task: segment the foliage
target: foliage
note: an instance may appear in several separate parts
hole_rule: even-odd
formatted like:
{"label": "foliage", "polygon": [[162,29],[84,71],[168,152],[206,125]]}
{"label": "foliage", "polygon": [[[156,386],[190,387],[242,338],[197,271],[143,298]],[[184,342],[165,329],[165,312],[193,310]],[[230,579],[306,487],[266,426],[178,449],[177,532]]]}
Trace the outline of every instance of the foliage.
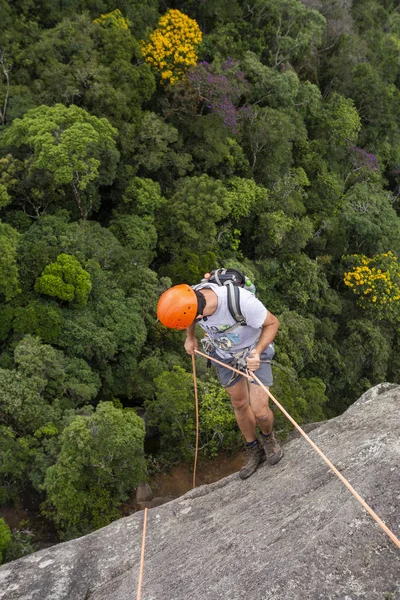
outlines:
{"label": "foliage", "polygon": [[87,304],[88,299],[92,286],[89,273],[83,269],[78,260],[73,256],[65,254],[60,254],[57,258],[56,262],[46,266],[42,274],[35,282],[35,291],[47,295],[56,297],[62,300],[76,303],[83,306]]}
{"label": "foliage", "polygon": [[197,22],[178,10],[174,9],[170,9],[165,15],[160,18],[157,28],[149,37],[149,42],[142,42],[142,51],[146,61],[160,72],[162,82],[167,82],[172,85],[182,78],[189,67],[196,64],[197,60],[197,48],[200,44],[202,39],[202,34]]}
{"label": "foliage", "polygon": [[2,144],[6,146],[25,149],[24,169],[33,174],[38,171],[49,175],[55,187],[69,185],[78,208],[80,217],[86,219],[94,207],[94,199],[91,190],[95,181],[103,185],[111,184],[115,175],[115,168],[119,156],[114,143],[117,132],[106,119],[99,119],[88,114],[85,110],[73,105],[68,108],[60,104],[51,107],[43,106],[27,112],[22,119],[16,119],[2,137]]}
{"label": "foliage", "polygon": [[55,523],[64,539],[87,533],[92,530],[106,525],[118,516],[118,506],[139,483],[144,477],[144,424],[132,409],[116,409],[110,401],[98,405],[95,413],[88,417],[77,416],[63,432],[61,438],[61,450],[56,464],[47,470],[44,485],[47,495],[45,512]]}
{"label": "foliage", "polygon": [[11,539],[11,533],[10,529],[6,523],[3,518],[0,518],[0,564],[2,564],[3,560],[3,554],[7,549],[10,543]]}
{"label": "foliage", "polygon": [[24,438],[20,438],[16,435],[11,427],[0,425],[0,471],[2,484],[0,490],[0,505],[17,500],[19,494],[23,488],[23,482],[31,457],[29,441]]}
{"label": "foliage", "polygon": [[16,528],[13,528],[11,532],[11,539],[5,554],[5,560],[8,562],[21,558],[36,551],[38,545],[34,543],[34,533],[29,527],[29,521],[21,521]]}
{"label": "foliage", "polygon": [[[46,29],[29,49],[32,59],[26,67],[32,80],[37,103],[51,106],[58,103],[66,105],[74,104],[99,117],[106,117],[113,125],[126,132],[129,128],[128,124],[135,122],[140,115],[142,103],[148,101],[155,89],[155,80],[150,68],[143,60],[138,40],[133,36],[130,28],[120,27],[113,11],[114,18],[105,17],[100,23],[92,22],[88,14],[72,13],[64,18],[51,29]],[[136,5],[132,29],[141,28],[139,14],[145,5],[143,1],[139,7],[137,0],[129,0],[126,13]],[[151,25],[154,18],[150,18]],[[148,0],[148,4],[154,0]]]}
{"label": "foliage", "polygon": [[164,371],[156,380],[156,398],[152,401],[145,403],[150,425],[159,428],[161,448],[168,453],[177,457],[182,456],[188,460],[193,454],[195,435],[195,410],[193,398],[193,377],[181,367],[175,366],[171,372]]}
{"label": "foliage", "polygon": [[[131,491],[133,475],[124,465],[121,438],[126,439],[125,458],[129,459],[131,433],[140,431],[127,415],[133,407],[145,407],[162,440],[162,456],[150,455],[149,462],[166,465],[170,460],[193,459],[194,415],[190,361],[183,349],[181,332],[168,330],[156,322],[157,299],[173,283],[195,284],[211,269],[224,266],[240,267],[255,283],[259,299],[279,318],[273,392],[298,421],[320,420],[340,414],[371,385],[400,378],[399,276],[396,258],[400,255],[400,123],[399,80],[400,19],[395,1],[324,2],[272,0],[194,2],[183,0],[171,7],[151,0],[101,0],[69,0],[65,2],[0,1],[0,397],[0,502],[28,498],[33,488],[65,538],[88,531],[117,516],[120,499]],[[198,362],[201,455],[212,455],[235,446],[239,434],[229,400],[202,361]],[[113,441],[118,451],[117,480],[110,465]],[[290,425],[277,411],[276,426],[284,433]],[[131,465],[143,464],[141,444]]]}
{"label": "foliage", "polygon": [[104,27],[111,28],[129,29],[129,24],[128,20],[124,18],[120,10],[118,8],[113,11],[105,14],[101,14],[99,18],[95,19],[93,22],[98,24]]}
{"label": "foliage", "polygon": [[[315,378],[308,380],[304,378],[299,379],[296,372],[292,367],[283,365],[277,363],[274,374],[274,388],[272,392],[290,415],[299,423],[305,423],[324,420],[324,413],[323,408],[327,400],[325,393],[326,387],[322,380]],[[289,432],[293,428],[287,419],[275,406],[271,400],[271,407],[275,415],[275,428],[285,433]]]}
{"label": "foliage", "polygon": [[218,382],[211,381],[205,388],[203,393],[199,410],[199,427],[201,431],[202,452],[207,456],[216,456],[221,450],[234,448],[241,443],[240,436],[236,423],[235,416],[229,398],[226,391],[222,389]]}
{"label": "foliage", "polygon": [[[195,434],[196,430],[193,379],[192,375],[176,364],[171,371],[165,371],[156,378],[156,399],[145,402],[150,425],[157,427],[160,434],[161,449],[171,460],[182,459],[191,460],[195,450]],[[236,423],[233,410],[227,394],[216,381],[211,381],[205,384],[201,380],[198,384],[199,404],[199,451],[204,456],[213,456],[223,449],[233,449],[237,443],[238,439]]]}
{"label": "foliage", "polygon": [[238,112],[237,107],[241,98],[248,90],[248,85],[243,72],[240,69],[239,61],[228,59],[221,64],[219,68],[204,61],[188,71],[187,78],[193,89],[197,91],[204,108],[209,110],[219,116],[227,127],[231,129],[234,134],[237,130],[237,121],[243,113],[243,109]]}
{"label": "foliage", "polygon": [[17,254],[17,245],[20,237],[17,231],[9,225],[0,222],[0,253],[1,257],[0,262],[0,293],[5,296],[6,301],[10,300],[20,292],[18,267],[16,258]]}
{"label": "foliage", "polygon": [[335,148],[348,145],[356,142],[361,126],[361,120],[352,100],[343,97],[338,94],[333,94],[328,100],[324,106],[321,116],[321,125],[324,131],[329,132],[329,136],[326,141],[329,147]]}
{"label": "foliage", "polygon": [[17,306],[13,312],[13,320],[12,325],[14,332],[21,334],[30,334],[38,337],[45,342],[50,344],[56,342],[61,331],[63,318],[61,309],[55,303],[38,300],[34,300],[25,306]]}
{"label": "foliage", "polygon": [[398,321],[400,317],[400,268],[398,262],[398,257],[390,251],[386,253],[375,255],[372,259],[362,255],[354,255],[350,257],[345,257],[344,260],[348,263],[352,270],[349,270],[344,273],[344,282],[358,298],[356,303],[363,308],[371,311],[377,318]]}
{"label": "foliage", "polygon": [[[216,245],[217,228],[219,223],[228,216],[231,208],[230,203],[230,197],[226,189],[220,181],[212,179],[205,174],[200,177],[191,177],[180,180],[177,190],[163,210],[160,240],[160,247],[172,253],[172,256],[178,258],[183,248],[190,248],[191,252],[202,254],[213,249]],[[173,220],[167,217],[171,214],[175,215]]]}
{"label": "foliage", "polygon": [[[68,358],[61,351],[40,342],[37,338],[27,336],[14,348],[14,367],[0,369],[1,388],[0,393],[0,423],[12,429],[4,430],[3,434],[10,445],[20,449],[16,455],[21,454],[26,460],[27,440],[18,438],[35,434],[44,427],[48,427],[57,434],[62,427],[62,419],[65,412],[92,400],[98,393],[100,385],[98,377],[82,359]],[[15,443],[10,441],[16,439]]]}

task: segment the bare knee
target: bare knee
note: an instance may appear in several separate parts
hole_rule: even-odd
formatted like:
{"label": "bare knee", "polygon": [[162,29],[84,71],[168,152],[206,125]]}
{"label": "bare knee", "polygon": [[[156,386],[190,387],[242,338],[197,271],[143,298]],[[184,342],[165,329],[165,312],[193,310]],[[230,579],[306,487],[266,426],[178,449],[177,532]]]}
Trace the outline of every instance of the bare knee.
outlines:
{"label": "bare knee", "polygon": [[249,401],[248,397],[232,397],[232,395],[230,399],[233,407],[235,411],[239,411],[248,410],[249,406]]}
{"label": "bare knee", "polygon": [[234,409],[239,411],[243,410],[247,410],[249,407],[249,396],[247,388],[244,381],[240,381],[235,385],[230,388],[227,388],[226,390],[230,397],[231,403]]}
{"label": "bare knee", "polygon": [[258,423],[263,424],[261,423],[266,423],[266,424],[273,418],[273,414],[267,405],[267,407],[265,408],[258,408],[257,410],[253,410],[254,415]]}
{"label": "bare knee", "polygon": [[272,412],[269,406],[269,398],[267,394],[260,388],[257,386],[253,386],[255,387],[251,388],[250,401],[251,407],[255,417],[259,422],[266,422],[270,420],[272,416]]}

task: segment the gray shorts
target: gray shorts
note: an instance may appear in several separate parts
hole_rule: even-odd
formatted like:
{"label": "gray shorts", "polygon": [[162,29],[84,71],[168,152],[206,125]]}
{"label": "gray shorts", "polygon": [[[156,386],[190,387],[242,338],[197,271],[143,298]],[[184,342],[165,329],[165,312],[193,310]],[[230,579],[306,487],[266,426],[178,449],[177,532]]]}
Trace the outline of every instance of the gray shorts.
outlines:
{"label": "gray shorts", "polygon": [[[273,385],[273,380],[271,364],[272,359],[275,353],[273,344],[270,344],[263,352],[261,355],[261,366],[254,372],[255,374],[265,386],[269,387]],[[228,369],[212,361],[211,362],[216,368],[219,380],[221,384],[224,388],[230,388],[241,380],[243,376]],[[230,359],[222,358],[213,350],[209,355],[209,356],[235,368],[237,368],[234,363],[234,358]],[[259,384],[254,380],[249,383],[257,385]]]}

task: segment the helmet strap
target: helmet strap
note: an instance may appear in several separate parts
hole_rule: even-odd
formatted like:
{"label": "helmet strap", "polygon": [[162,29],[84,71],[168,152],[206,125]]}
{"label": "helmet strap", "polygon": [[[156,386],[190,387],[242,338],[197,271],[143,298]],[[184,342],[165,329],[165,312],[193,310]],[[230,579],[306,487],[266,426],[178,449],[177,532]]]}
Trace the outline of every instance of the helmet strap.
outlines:
{"label": "helmet strap", "polygon": [[206,306],[206,300],[203,294],[199,291],[195,290],[196,295],[198,303],[196,315],[196,319],[198,315],[203,315],[204,310]]}

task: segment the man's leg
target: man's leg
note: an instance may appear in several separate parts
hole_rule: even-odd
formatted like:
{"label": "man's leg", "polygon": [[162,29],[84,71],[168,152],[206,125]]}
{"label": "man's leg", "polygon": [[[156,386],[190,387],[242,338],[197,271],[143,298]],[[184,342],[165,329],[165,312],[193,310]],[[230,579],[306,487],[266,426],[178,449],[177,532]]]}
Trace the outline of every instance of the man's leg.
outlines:
{"label": "man's leg", "polygon": [[256,471],[260,463],[265,460],[265,453],[258,441],[256,433],[256,419],[253,411],[250,405],[249,398],[249,393],[246,380],[242,377],[237,383],[230,387],[226,388],[231,400],[232,405],[234,409],[236,421],[247,443],[245,463],[239,474],[242,479],[246,479]]}
{"label": "man's leg", "polygon": [[[269,396],[260,386],[250,382],[250,406],[253,412],[256,422],[261,430],[261,442],[265,452],[267,463],[271,465],[276,464],[283,456],[283,451],[275,438],[273,431],[274,416],[269,406]],[[268,390],[270,388],[266,386]]]}
{"label": "man's leg", "polygon": [[226,389],[230,397],[231,402],[234,409],[236,421],[244,437],[248,443],[256,440],[256,420],[254,412],[250,406],[249,395],[246,381],[242,376],[237,383]]}
{"label": "man's leg", "polygon": [[[274,420],[274,416],[272,411],[269,407],[269,395],[258,385],[250,384],[250,407],[254,415],[256,421],[262,433],[268,435],[272,432]],[[270,388],[266,386],[268,390]]]}

